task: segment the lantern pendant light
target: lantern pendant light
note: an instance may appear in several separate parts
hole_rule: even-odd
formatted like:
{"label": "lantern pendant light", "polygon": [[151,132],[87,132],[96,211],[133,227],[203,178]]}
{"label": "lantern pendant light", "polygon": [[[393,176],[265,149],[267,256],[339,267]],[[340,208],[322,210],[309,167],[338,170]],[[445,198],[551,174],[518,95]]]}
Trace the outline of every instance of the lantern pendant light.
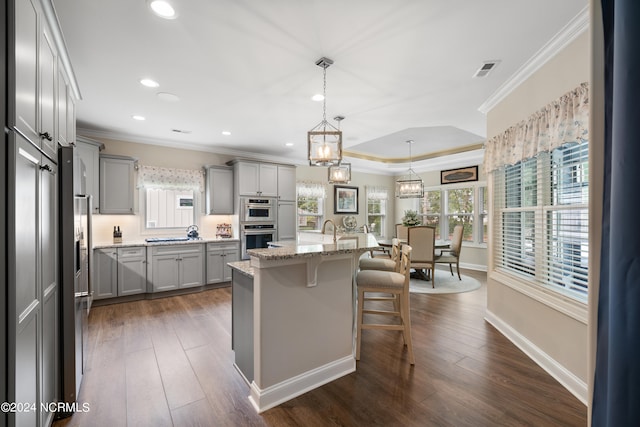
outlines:
{"label": "lantern pendant light", "polygon": [[312,130],[308,131],[308,158],[310,166],[338,166],[342,159],[342,132],[326,121],[326,70],[333,62],[330,58],[321,57],[315,64],[323,69],[323,120],[316,126]]}
{"label": "lantern pendant light", "polygon": [[422,198],[424,194],[424,185],[422,180],[417,173],[414,172],[412,168],[412,164],[411,145],[415,142],[412,140],[408,140],[409,148],[410,167],[408,171],[408,174],[400,178],[396,183],[396,197],[401,198]]}

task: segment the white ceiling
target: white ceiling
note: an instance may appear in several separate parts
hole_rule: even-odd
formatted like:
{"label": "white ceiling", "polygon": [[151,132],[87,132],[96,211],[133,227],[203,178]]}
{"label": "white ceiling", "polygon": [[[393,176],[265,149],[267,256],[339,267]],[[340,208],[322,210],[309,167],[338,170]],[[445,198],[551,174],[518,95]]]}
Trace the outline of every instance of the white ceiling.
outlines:
{"label": "white ceiling", "polygon": [[[486,136],[485,115],[477,109],[588,4],[586,0],[268,0],[170,0],[180,16],[168,21],[152,14],[145,0],[53,0],[82,95],[77,108],[79,134],[235,154],[255,153],[266,158],[304,164],[306,157],[306,132],[322,120],[322,104],[309,100],[314,93],[322,93],[322,69],[314,64],[323,55],[335,61],[327,70],[327,119],[343,115],[344,149],[373,157],[384,162],[350,159],[355,165],[393,174],[406,166],[409,150],[405,140],[413,139],[412,156],[429,157],[434,153],[481,144]],[[450,156],[439,167],[480,160],[482,149]],[[502,61],[486,78],[471,77],[486,60]],[[144,88],[138,81],[147,76],[161,83],[157,89]],[[160,100],[157,92],[176,94],[180,101]],[[146,116],[146,121],[133,121],[132,115]],[[233,132],[229,137],[221,134],[224,129]],[[178,134],[171,129],[191,131]]]}

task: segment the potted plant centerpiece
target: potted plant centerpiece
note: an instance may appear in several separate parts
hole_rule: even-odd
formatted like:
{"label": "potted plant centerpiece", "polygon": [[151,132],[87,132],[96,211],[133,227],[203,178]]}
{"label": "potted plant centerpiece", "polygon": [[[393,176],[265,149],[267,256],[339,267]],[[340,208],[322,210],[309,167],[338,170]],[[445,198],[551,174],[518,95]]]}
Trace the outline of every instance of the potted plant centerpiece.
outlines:
{"label": "potted plant centerpiece", "polygon": [[421,225],[421,220],[419,216],[418,215],[417,211],[413,210],[405,210],[404,215],[402,218],[402,224],[407,227],[411,227]]}

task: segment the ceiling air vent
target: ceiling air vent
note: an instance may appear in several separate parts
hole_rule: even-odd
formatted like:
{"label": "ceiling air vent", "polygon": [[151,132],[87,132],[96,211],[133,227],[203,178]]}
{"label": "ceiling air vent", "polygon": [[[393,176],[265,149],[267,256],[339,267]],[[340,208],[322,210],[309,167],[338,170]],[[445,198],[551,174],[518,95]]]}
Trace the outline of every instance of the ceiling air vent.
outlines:
{"label": "ceiling air vent", "polygon": [[178,133],[189,134],[192,132],[189,130],[176,129],[172,129],[172,132]]}
{"label": "ceiling air vent", "polygon": [[487,61],[483,62],[482,66],[477,70],[473,77],[484,77],[488,75],[490,71],[491,71],[498,65],[500,61],[498,60],[490,60],[492,61]]}

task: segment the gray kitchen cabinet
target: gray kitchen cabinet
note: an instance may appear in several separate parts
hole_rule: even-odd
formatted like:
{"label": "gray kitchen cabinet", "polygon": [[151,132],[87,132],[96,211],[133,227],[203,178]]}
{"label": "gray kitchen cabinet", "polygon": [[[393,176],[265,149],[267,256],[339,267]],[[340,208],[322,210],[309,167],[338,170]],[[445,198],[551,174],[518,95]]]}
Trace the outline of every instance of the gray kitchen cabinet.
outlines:
{"label": "gray kitchen cabinet", "polygon": [[107,155],[100,155],[100,169],[99,192],[100,214],[134,214],[134,170],[136,160],[130,157]]}
{"label": "gray kitchen cabinet", "polygon": [[276,197],[278,189],[277,180],[277,165],[265,163],[249,162],[240,161],[235,163],[234,176],[234,181],[240,196],[249,196]]}
{"label": "gray kitchen cabinet", "polygon": [[234,207],[233,186],[234,182],[233,169],[229,167],[221,166],[210,166],[206,168],[206,213],[210,215],[229,215],[234,214]]}
{"label": "gray kitchen cabinet", "polygon": [[296,202],[292,201],[282,201],[278,200],[277,224],[278,240],[296,240]]}
{"label": "gray kitchen cabinet", "polygon": [[214,242],[212,243],[207,243],[206,253],[207,255],[207,275],[207,284],[221,283],[231,281],[232,270],[226,263],[238,261],[240,251],[239,242],[228,242],[220,243]]}
{"label": "gray kitchen cabinet", "polygon": [[279,165],[277,167],[277,183],[278,189],[277,191],[278,199],[284,201],[296,201],[296,170],[295,166]]}
{"label": "gray kitchen cabinet", "polygon": [[[76,172],[79,176],[84,175],[85,188],[77,188],[75,193],[80,194],[92,195],[92,199],[93,213],[100,213],[100,185],[99,181],[100,173],[100,151],[104,146],[102,143],[82,137],[78,137],[76,141],[76,153],[79,159],[83,163],[76,162],[78,169]],[[80,167],[84,165],[84,170]],[[82,180],[77,181],[82,183]]]}
{"label": "gray kitchen cabinet", "polygon": [[138,294],[146,292],[146,251],[144,246],[137,247],[111,248],[98,249],[94,250],[94,299],[96,300]]}
{"label": "gray kitchen cabinet", "polygon": [[175,245],[165,245],[151,246],[147,247],[147,258],[149,262],[147,266],[147,274],[148,278],[151,283],[153,292],[158,292],[200,286],[204,285],[205,278],[204,251],[204,244],[177,244]]}
{"label": "gray kitchen cabinet", "polygon": [[53,159],[57,157],[56,108],[56,98],[57,72],[56,68],[57,58],[57,54],[53,38],[46,26],[43,26],[40,36],[39,55],[39,82],[40,80],[39,95],[39,134],[42,150]]}

